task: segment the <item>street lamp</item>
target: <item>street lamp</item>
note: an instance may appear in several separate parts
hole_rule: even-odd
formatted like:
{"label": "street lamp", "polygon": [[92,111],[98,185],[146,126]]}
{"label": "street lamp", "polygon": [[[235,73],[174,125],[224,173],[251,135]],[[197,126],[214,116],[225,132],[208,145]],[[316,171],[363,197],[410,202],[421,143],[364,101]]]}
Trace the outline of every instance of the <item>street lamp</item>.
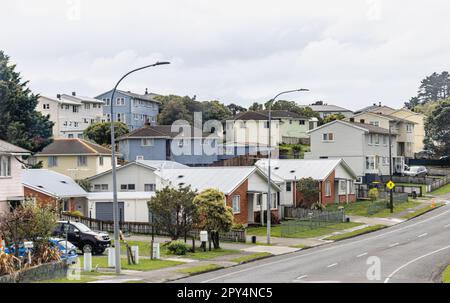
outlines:
{"label": "street lamp", "polygon": [[[268,102],[269,119],[268,150],[268,186],[267,209],[267,244],[270,244],[271,236],[271,148],[272,150],[271,143],[271,111],[272,103],[281,95],[289,93],[296,92],[309,91],[309,89],[305,89],[301,88],[299,89],[284,91],[279,93],[273,98]],[[263,216],[263,214],[260,215]]]}
{"label": "street lamp", "polygon": [[123,76],[122,76],[113,89],[110,103],[110,107],[111,135],[112,162],[113,190],[113,209],[114,231],[115,255],[115,269],[116,273],[120,273],[121,269],[120,254],[119,225],[119,210],[117,197],[116,166],[115,157],[115,153],[114,112],[113,108],[114,100],[114,96],[118,86],[123,79],[134,72],[159,65],[171,64],[168,62],[156,62],[156,63],[138,68],[130,71]]}

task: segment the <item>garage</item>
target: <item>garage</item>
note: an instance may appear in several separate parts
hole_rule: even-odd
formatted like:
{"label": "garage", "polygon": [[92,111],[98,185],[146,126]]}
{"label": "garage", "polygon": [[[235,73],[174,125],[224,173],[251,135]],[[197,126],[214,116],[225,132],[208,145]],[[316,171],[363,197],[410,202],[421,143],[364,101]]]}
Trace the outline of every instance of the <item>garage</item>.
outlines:
{"label": "garage", "polygon": [[[95,207],[96,219],[106,221],[113,221],[113,202],[96,202]],[[124,220],[124,202],[118,202],[119,206],[119,212],[120,216],[119,217],[121,222],[125,221]]]}

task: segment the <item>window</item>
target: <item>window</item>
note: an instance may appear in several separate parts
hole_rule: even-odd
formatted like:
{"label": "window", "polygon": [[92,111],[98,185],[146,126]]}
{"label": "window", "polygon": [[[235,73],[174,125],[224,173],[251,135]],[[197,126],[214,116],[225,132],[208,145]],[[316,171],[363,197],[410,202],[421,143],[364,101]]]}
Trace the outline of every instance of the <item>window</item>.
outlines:
{"label": "window", "polygon": [[240,213],[240,195],[236,195],[234,196],[233,197],[232,203],[233,213]]}
{"label": "window", "polygon": [[135,184],[121,184],[121,190],[126,191],[134,191],[135,189]]}
{"label": "window", "polygon": [[382,138],[383,136],[383,145],[387,146],[388,142],[388,136],[383,135]]}
{"label": "window", "polygon": [[110,104],[110,98],[104,98],[101,100],[105,102],[105,105],[109,106]]}
{"label": "window", "polygon": [[87,166],[87,156],[78,156],[77,158],[77,162],[78,166]]}
{"label": "window", "polygon": [[134,191],[135,189],[135,184],[128,184],[128,190],[130,191]]}
{"label": "window", "polygon": [[349,189],[349,194],[353,194],[355,193],[354,188],[354,182],[351,180],[348,181]]}
{"label": "window", "polygon": [[367,144],[372,145],[373,143],[373,134],[369,134],[369,143]]}
{"label": "window", "polygon": [[50,109],[50,104],[43,104],[43,109]]}
{"label": "window", "polygon": [[299,120],[299,125],[305,125],[305,120]]}
{"label": "window", "polygon": [[375,157],[373,156],[366,156],[366,170],[375,170]]}
{"label": "window", "polygon": [[121,117],[122,119],[121,113],[118,113],[117,116],[117,121],[120,122],[121,122]]}
{"label": "window", "polygon": [[328,179],[325,183],[325,195],[326,197],[330,197],[331,195],[331,183]]}
{"label": "window", "polygon": [[154,140],[152,139],[146,138],[142,138],[141,141],[141,146],[153,146],[154,144]]}
{"label": "window", "polygon": [[125,105],[125,99],[122,97],[117,97],[116,100],[116,105],[121,106]]}
{"label": "window", "polygon": [[85,103],[84,106],[85,110],[90,110],[90,104],[89,103]]}
{"label": "window", "polygon": [[104,165],[104,158],[105,157],[101,156],[99,158],[99,165],[102,166]]}
{"label": "window", "polygon": [[259,207],[262,203],[262,194],[257,194],[257,199],[256,203]]}
{"label": "window", "polygon": [[371,121],[370,124],[375,126],[379,127],[379,121]]}
{"label": "window", "polygon": [[411,133],[413,129],[413,125],[411,124],[406,124],[406,131],[409,133]]}
{"label": "window", "polygon": [[66,104],[65,106],[65,110],[69,110],[70,108],[70,106]]}
{"label": "window", "polygon": [[347,181],[345,180],[339,180],[339,195],[343,195],[347,194]]}
{"label": "window", "polygon": [[78,127],[79,126],[79,122],[75,122],[74,120],[74,127]]}
{"label": "window", "polygon": [[156,189],[156,184],[144,184],[144,191],[147,192],[154,192]]}
{"label": "window", "polygon": [[323,141],[333,141],[334,139],[334,137],[333,133],[324,133],[323,136]]}
{"label": "window", "polygon": [[378,134],[374,134],[374,143],[375,145],[379,145],[379,135]]}
{"label": "window", "polygon": [[58,161],[56,160],[58,160],[57,156],[49,156],[48,159],[48,167],[54,167],[58,166]]}
{"label": "window", "polygon": [[240,128],[246,128],[246,122],[245,121],[241,121],[240,124]]}
{"label": "window", "polygon": [[137,155],[136,158],[136,160],[144,160],[144,156],[142,155]]}
{"label": "window", "polygon": [[137,114],[133,114],[134,121],[135,120],[139,120],[139,115]]}
{"label": "window", "polygon": [[382,157],[382,162],[384,166],[388,166],[389,164],[389,157]]}
{"label": "window", "polygon": [[72,134],[68,134],[68,138],[73,138],[75,136]]}
{"label": "window", "polygon": [[292,124],[292,120],[289,120],[289,124]]}
{"label": "window", "polygon": [[11,175],[11,156],[8,156],[4,155],[0,157],[0,177],[10,177]]}
{"label": "window", "polygon": [[290,192],[292,190],[292,186],[291,182],[287,182],[286,185],[286,191]]}
{"label": "window", "polygon": [[73,111],[74,113],[78,113],[79,111],[79,110],[78,106],[73,106]]}
{"label": "window", "polygon": [[94,190],[97,191],[108,191],[108,184],[95,184],[94,186]]}
{"label": "window", "polygon": [[264,124],[264,128],[269,128],[270,121],[265,121]]}

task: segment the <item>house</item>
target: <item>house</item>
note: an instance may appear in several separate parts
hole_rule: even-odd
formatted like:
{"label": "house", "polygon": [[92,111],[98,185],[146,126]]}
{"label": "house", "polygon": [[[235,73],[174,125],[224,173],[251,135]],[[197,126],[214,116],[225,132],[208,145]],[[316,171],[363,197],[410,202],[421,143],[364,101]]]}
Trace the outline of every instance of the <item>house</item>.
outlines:
{"label": "house", "polygon": [[7,212],[11,209],[14,208],[22,202],[24,198],[24,190],[22,184],[22,157],[30,155],[31,152],[2,140],[0,140],[0,213]]}
{"label": "house", "polygon": [[[130,131],[140,128],[144,125],[146,121],[149,121],[151,125],[156,125],[157,121],[157,116],[159,112],[160,102],[155,99],[158,94],[149,93],[146,89],[144,94],[139,94],[128,91],[116,90],[113,102],[114,107],[115,121],[126,123]],[[110,121],[112,89],[95,97],[97,99],[105,102],[105,106],[103,108],[103,121]]]}
{"label": "house", "polygon": [[78,211],[87,216],[87,192],[71,178],[60,173],[46,169],[23,169],[22,172],[23,176],[22,181],[25,197],[32,199],[42,205],[50,205],[62,211]]}
{"label": "house", "polygon": [[377,103],[379,104],[374,103],[371,105],[363,108],[354,112],[354,114],[357,114],[367,112],[371,112],[381,114],[388,115],[395,111],[395,109],[391,107],[384,105],[381,104],[381,102]]}
{"label": "house", "polygon": [[49,115],[49,119],[54,123],[53,130],[53,138],[83,138],[83,131],[90,125],[101,121],[103,114],[103,109],[102,109],[104,102],[90,97],[76,95],[73,91],[71,95],[63,94],[57,94],[56,98],[45,96],[40,96],[38,99],[38,104],[36,110],[40,112],[44,115]]}
{"label": "house", "polygon": [[[282,198],[281,203],[282,207],[290,206],[299,207],[310,207],[314,201],[306,201],[302,193],[297,188],[299,181],[304,178],[311,178],[318,182],[319,196],[317,200],[324,205],[333,203],[354,202],[356,199],[354,184],[356,177],[355,173],[343,159],[329,159],[307,160],[292,159],[284,160],[275,159],[271,161],[271,176],[277,181],[281,179],[284,183],[282,187]],[[256,162],[256,166],[266,171],[268,170],[267,163],[268,159],[263,159]]]}
{"label": "house", "polygon": [[[233,167],[203,167],[175,169],[169,169],[158,171],[157,174],[161,177],[162,185],[167,185],[177,188],[181,186],[190,186],[194,190],[200,191],[210,188],[218,189],[225,194],[226,199],[225,204],[232,208],[235,221],[246,225],[260,222],[261,212],[265,212],[267,208],[268,180],[266,174],[260,169],[254,166],[248,167],[244,166],[238,167]],[[278,218],[280,217],[279,198],[280,200],[280,188],[275,182],[271,182],[271,189],[272,200],[271,207],[271,213]]]}
{"label": "house", "polygon": [[209,165],[218,160],[219,151],[218,136],[211,133],[204,133],[200,130],[188,126],[182,129],[173,129],[172,126],[164,125],[152,126],[147,123],[144,127],[135,130],[117,139],[118,141],[118,148],[123,157],[126,161],[145,160],[166,160],[175,161],[186,165],[193,166]]}
{"label": "house", "polygon": [[414,158],[414,130],[415,122],[414,122],[397,117],[391,115],[371,112],[363,112],[353,116],[353,117],[348,119],[354,119],[354,121],[359,121],[363,123],[366,123],[386,129],[389,129],[390,125],[397,135],[396,142],[397,140],[397,156],[401,156],[407,158]]}
{"label": "house", "polygon": [[414,124],[413,129],[413,143],[412,152],[415,154],[420,152],[424,150],[425,128],[425,121],[426,117],[424,114],[413,112],[405,108],[402,108],[389,113],[389,115],[412,122]]}
{"label": "house", "polygon": [[89,177],[111,169],[112,167],[112,160],[111,150],[102,146],[86,140],[77,138],[69,139],[59,139],[55,139],[55,140],[34,156],[34,161],[37,162],[42,161],[43,168],[58,172],[77,180],[84,179]]}
{"label": "house", "polygon": [[305,107],[309,107],[315,112],[317,112],[322,119],[325,118],[330,115],[337,114],[341,114],[347,118],[349,118],[353,115],[352,111],[342,107],[334,105],[330,105],[325,103],[322,101],[318,101],[310,105],[305,106]]}
{"label": "house", "polygon": [[[309,132],[311,140],[311,151],[305,154],[305,159],[343,159],[358,176],[358,183],[369,183],[377,179],[381,176],[389,176],[389,133],[388,129],[366,123],[337,120],[323,125]],[[401,171],[404,167],[404,157],[397,156],[397,135],[394,131],[391,136],[393,161],[393,166],[394,172]]]}

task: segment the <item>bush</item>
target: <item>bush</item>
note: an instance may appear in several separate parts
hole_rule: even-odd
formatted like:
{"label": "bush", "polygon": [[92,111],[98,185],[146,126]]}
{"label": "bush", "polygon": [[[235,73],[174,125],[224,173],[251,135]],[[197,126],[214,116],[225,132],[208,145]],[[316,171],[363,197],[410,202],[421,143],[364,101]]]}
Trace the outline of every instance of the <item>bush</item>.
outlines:
{"label": "bush", "polygon": [[73,216],[80,217],[84,216],[83,215],[80,211],[70,211],[69,214]]}
{"label": "bush", "polygon": [[379,196],[379,192],[377,188],[373,188],[369,190],[368,196],[371,201],[375,201],[378,200]]}
{"label": "bush", "polygon": [[172,241],[168,246],[168,250],[173,254],[178,255],[184,255],[187,253],[188,249],[188,248],[187,244],[180,240],[174,240],[176,241]]}
{"label": "bush", "polygon": [[311,205],[311,209],[313,210],[317,210],[324,211],[326,209],[326,205],[322,204],[322,203],[318,201],[316,202]]}
{"label": "bush", "polygon": [[232,228],[232,230],[241,230],[245,229],[245,228],[244,224],[240,223],[233,223]]}

